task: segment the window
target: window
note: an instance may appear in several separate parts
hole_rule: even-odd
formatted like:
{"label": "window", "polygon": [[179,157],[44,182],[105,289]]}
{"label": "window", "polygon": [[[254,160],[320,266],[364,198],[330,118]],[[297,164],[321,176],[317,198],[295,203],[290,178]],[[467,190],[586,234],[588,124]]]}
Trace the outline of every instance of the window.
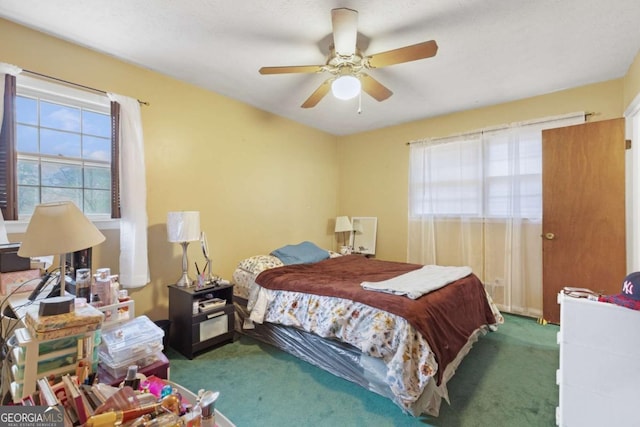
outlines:
{"label": "window", "polygon": [[15,121],[15,132],[17,207],[18,218],[22,219],[30,215],[37,204],[61,200],[71,200],[92,219],[110,218],[112,207],[112,129],[110,103],[106,95],[85,91],[59,84],[19,75],[16,80]]}
{"label": "window", "polygon": [[427,215],[439,217],[500,218],[523,218],[538,220],[542,219],[542,130],[584,122],[584,113],[576,113],[561,117],[523,124],[514,124],[498,130],[491,130],[411,144],[410,165],[410,215],[415,218]]}
{"label": "window", "polygon": [[440,143],[423,145],[412,150],[412,171],[418,174],[411,182],[414,189],[423,188],[418,197],[412,197],[411,212],[413,216],[429,215],[442,216],[461,216],[481,218],[499,218],[512,217],[515,211],[518,216],[533,219],[542,218],[542,165],[541,136],[540,132],[514,137],[514,132],[505,131],[467,136]]}

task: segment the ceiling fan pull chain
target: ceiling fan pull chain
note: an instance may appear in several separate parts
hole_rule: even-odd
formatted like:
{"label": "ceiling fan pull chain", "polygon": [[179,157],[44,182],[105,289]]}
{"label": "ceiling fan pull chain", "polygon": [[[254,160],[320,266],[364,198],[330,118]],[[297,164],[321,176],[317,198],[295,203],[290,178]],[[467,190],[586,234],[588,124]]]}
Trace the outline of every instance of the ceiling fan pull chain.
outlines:
{"label": "ceiling fan pull chain", "polygon": [[360,91],[358,95],[358,108],[357,113],[360,114],[362,113],[362,107],[361,103],[362,97],[362,91]]}

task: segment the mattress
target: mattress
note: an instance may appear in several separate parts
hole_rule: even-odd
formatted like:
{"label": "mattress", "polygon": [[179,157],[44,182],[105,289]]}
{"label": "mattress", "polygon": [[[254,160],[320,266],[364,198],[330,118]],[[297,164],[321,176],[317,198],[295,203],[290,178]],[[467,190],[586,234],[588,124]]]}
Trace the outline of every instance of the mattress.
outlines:
{"label": "mattress", "polygon": [[444,371],[440,385],[436,385],[436,381],[430,381],[412,404],[404,405],[399,403],[392,389],[386,382],[386,366],[382,360],[365,354],[353,346],[337,341],[320,337],[314,334],[293,327],[266,323],[260,324],[246,323],[250,313],[247,309],[247,299],[234,295],[234,303],[236,310],[236,328],[238,332],[280,349],[330,373],[359,385],[362,387],[389,399],[395,403],[404,411],[415,417],[425,414],[437,417],[443,400],[449,403],[447,384],[454,374],[462,361],[477,340],[488,331],[488,327],[479,328],[469,338],[468,342]]}

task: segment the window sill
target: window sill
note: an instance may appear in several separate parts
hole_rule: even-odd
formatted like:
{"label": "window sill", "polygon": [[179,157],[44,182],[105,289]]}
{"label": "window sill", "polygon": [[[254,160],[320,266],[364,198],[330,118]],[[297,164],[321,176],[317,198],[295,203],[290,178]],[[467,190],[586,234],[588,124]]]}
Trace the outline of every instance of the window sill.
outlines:
{"label": "window sill", "polygon": [[[120,219],[99,219],[92,221],[96,226],[99,230],[116,230],[120,228]],[[22,221],[5,221],[4,223],[8,234],[18,233],[22,233],[26,232],[29,221]]]}

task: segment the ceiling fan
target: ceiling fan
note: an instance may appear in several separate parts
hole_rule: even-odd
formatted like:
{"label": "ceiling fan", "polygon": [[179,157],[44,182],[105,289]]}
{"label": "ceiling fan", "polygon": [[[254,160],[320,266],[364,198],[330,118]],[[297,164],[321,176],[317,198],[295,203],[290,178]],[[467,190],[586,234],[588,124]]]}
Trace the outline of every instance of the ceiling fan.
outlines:
{"label": "ceiling fan", "polygon": [[334,42],[330,47],[330,53],[325,65],[280,66],[259,68],[259,74],[314,73],[327,72],[333,75],[322,83],[300,107],[305,108],[310,108],[315,106],[331,89],[335,96],[341,99],[349,99],[358,95],[361,89],[378,101],[382,101],[390,97],[394,93],[364,71],[391,65],[423,59],[435,56],[438,49],[437,43],[433,40],[391,50],[371,55],[366,55],[357,48],[357,27],[358,11],[346,8],[331,9]]}

